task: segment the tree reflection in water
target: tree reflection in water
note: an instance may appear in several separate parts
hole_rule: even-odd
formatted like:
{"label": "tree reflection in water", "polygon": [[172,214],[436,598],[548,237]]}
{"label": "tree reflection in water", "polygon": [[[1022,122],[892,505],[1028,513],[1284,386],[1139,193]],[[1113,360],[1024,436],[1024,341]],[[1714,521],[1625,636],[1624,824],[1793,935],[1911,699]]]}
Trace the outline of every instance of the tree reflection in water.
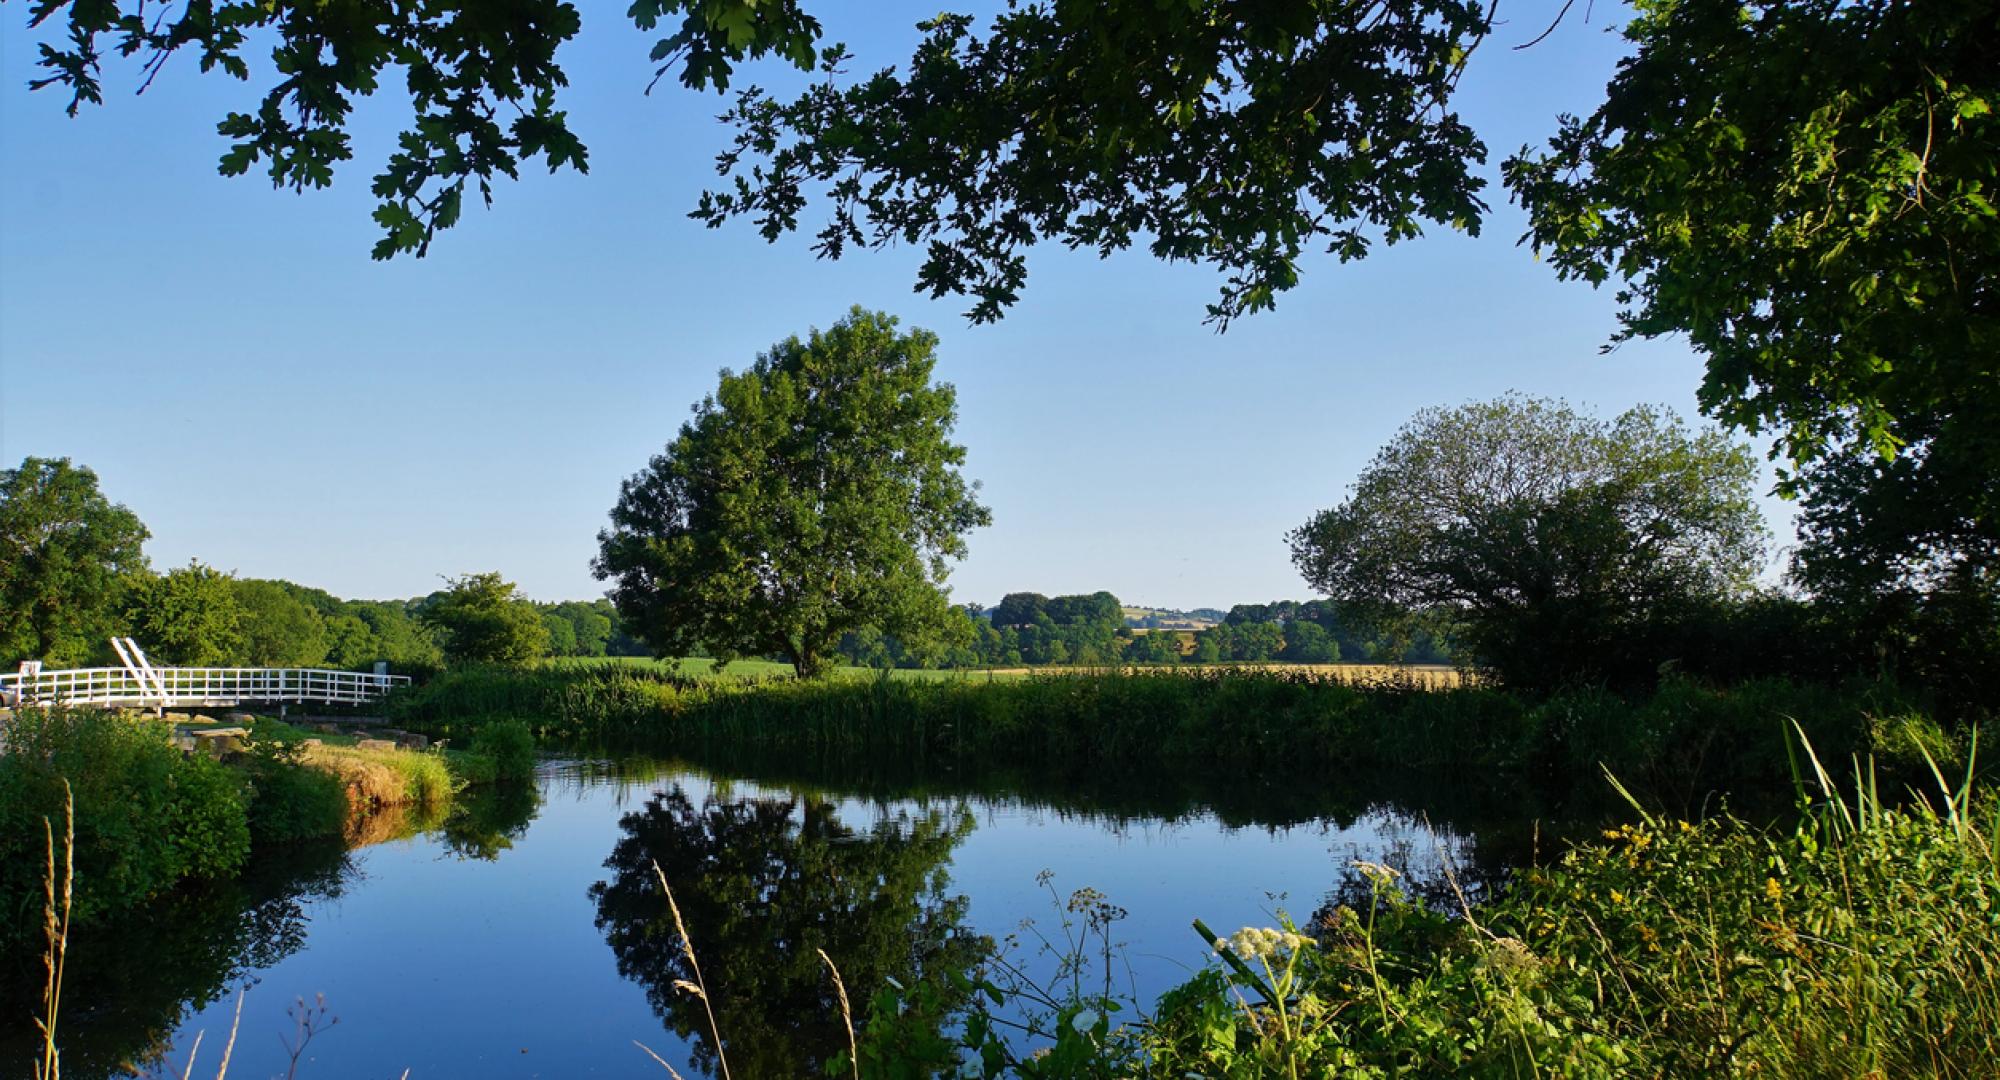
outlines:
{"label": "tree reflection in water", "polygon": [[542,804],[538,787],[530,783],[514,783],[473,788],[461,793],[455,798],[451,812],[439,826],[440,838],[446,851],[460,858],[493,861],[525,835]]}
{"label": "tree reflection in water", "polygon": [[965,928],[966,896],[949,894],[948,860],[975,824],[968,807],[897,814],[861,828],[847,826],[832,801],[810,794],[693,800],[678,783],[621,819],[622,836],[605,865],[613,877],[591,887],[599,927],[615,953],[620,974],[643,985],[654,1010],[673,1032],[691,1044],[695,1066],[714,1076],[717,1056],[701,1001],[675,986],[693,978],[653,868],[656,862],[672,887],[701,966],[733,1075],[739,1078],[810,1076],[848,1045],[839,1002],[818,950],[837,963],[861,1023],[869,1000],[891,977],[909,988],[928,982],[938,991],[936,1015],[910,1017],[935,1031],[964,999],[952,989],[948,974],[969,970],[991,953],[992,941]]}
{"label": "tree reflection in water", "polygon": [[[63,1077],[72,1080],[141,1074],[163,1069],[176,1030],[184,1020],[298,950],[306,940],[308,905],[340,896],[355,870],[339,840],[263,852],[240,877],[190,884],[126,916],[78,927],[71,937],[66,965],[61,1020]],[[40,957],[24,957],[8,965],[0,986],[0,1062],[25,1062],[38,1053],[40,1038],[33,1028],[43,984]]]}

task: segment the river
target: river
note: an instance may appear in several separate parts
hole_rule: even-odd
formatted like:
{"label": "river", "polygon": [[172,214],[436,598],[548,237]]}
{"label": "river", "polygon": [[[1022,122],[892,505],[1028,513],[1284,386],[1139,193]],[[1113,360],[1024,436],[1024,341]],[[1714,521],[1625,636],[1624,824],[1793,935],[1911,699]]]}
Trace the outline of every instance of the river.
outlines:
{"label": "river", "polygon": [[[735,1078],[813,1073],[847,1038],[818,949],[835,960],[860,1010],[882,986],[943,979],[996,953],[1040,983],[1050,981],[1063,954],[1080,951],[1089,977],[1145,1006],[1208,959],[1192,918],[1226,933],[1245,925],[1307,924],[1336,896],[1357,896],[1356,859],[1392,864],[1447,904],[1453,880],[1472,893],[1526,856],[1533,829],[1518,813],[1505,831],[1439,820],[1424,798],[1362,797],[1335,780],[1265,792],[1225,777],[1099,777],[1085,783],[1005,784],[947,777],[794,778],[623,754],[545,761],[533,787],[473,793],[441,821],[390,815],[359,827],[349,842],[262,853],[244,878],[183,891],[135,917],[78,929],[59,1028],[68,1080],[136,1074],[178,1076],[201,1039],[192,1076],[214,1076],[241,994],[241,1017],[228,1075],[255,1078],[295,1075],[306,1078],[666,1076],[638,1042],[690,1077],[716,1069],[705,1012],[675,981],[691,978],[654,867],[671,883],[713,1000]],[[28,1060],[32,1003],[16,987],[0,1048],[8,1061]]]}

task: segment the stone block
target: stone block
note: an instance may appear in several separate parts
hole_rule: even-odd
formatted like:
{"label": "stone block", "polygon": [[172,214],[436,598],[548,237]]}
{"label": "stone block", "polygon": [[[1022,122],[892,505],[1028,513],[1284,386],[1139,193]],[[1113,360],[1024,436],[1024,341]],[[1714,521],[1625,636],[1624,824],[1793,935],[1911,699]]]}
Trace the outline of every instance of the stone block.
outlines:
{"label": "stone block", "polygon": [[417,750],[427,749],[430,741],[426,735],[405,732],[397,734],[395,742],[400,746],[406,749]]}
{"label": "stone block", "polygon": [[388,751],[397,749],[396,743],[390,740],[367,738],[357,740],[356,748],[360,750],[369,750]]}

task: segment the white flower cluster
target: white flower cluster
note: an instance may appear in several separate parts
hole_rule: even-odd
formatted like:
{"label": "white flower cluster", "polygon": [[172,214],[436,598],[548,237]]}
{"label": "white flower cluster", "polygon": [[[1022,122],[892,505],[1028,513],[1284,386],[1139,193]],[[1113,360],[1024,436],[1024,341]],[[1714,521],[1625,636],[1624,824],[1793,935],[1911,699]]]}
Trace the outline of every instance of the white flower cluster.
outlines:
{"label": "white flower cluster", "polygon": [[1217,955],[1232,953],[1245,960],[1275,956],[1281,951],[1295,951],[1312,943],[1312,939],[1300,934],[1269,928],[1245,927],[1229,937],[1216,939],[1214,945]]}

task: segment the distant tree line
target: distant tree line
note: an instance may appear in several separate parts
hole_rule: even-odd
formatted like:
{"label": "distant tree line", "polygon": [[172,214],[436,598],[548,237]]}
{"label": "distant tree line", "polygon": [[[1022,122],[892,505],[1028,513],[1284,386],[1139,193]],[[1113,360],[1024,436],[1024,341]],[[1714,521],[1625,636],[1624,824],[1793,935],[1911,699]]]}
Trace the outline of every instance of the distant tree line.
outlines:
{"label": "distant tree line", "polygon": [[1342,616],[1326,601],[1279,601],[1267,604],[1239,604],[1226,611],[1202,608],[1198,614],[1216,623],[1194,631],[1149,626],[1147,617],[1127,621],[1117,596],[1103,592],[1050,597],[1030,592],[1009,593],[991,610],[972,604],[961,609],[942,638],[913,646],[871,627],[845,635],[837,649],[847,663],[863,667],[953,668],[1117,665],[1121,664],[1334,663],[1344,660],[1384,663],[1450,663],[1453,655],[1427,631],[1369,632]]}
{"label": "distant tree line", "polygon": [[382,661],[401,671],[431,670],[451,661],[521,661],[547,656],[643,655],[647,650],[622,628],[609,599],[534,605],[496,573],[466,575],[423,597],[398,600],[349,600],[290,581],[241,578],[195,561],[159,573],[141,550],[151,534],[134,512],[102,495],[94,471],[65,459],[28,458],[15,469],[0,471],[0,668],[33,659],[58,667],[111,663],[110,637],[132,636],[156,663],[197,666],[327,667],[363,671]]}

